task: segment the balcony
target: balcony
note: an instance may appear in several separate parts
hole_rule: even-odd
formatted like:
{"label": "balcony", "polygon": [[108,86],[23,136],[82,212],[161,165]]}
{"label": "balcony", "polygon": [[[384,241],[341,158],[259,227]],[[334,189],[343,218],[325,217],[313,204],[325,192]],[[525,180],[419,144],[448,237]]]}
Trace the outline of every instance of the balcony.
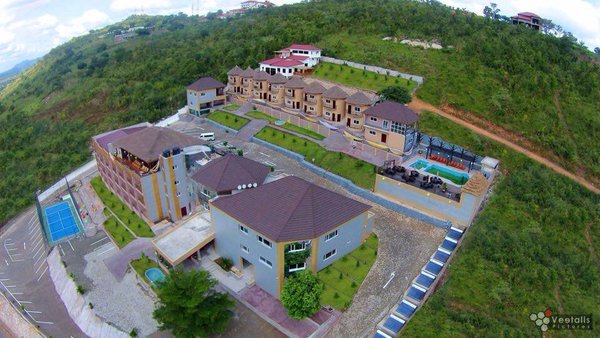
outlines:
{"label": "balcony", "polygon": [[316,96],[313,96],[312,99],[309,95],[305,95],[305,100],[303,101],[310,103],[317,103],[318,100],[317,100]]}
{"label": "balcony", "polygon": [[290,98],[294,98],[295,96],[295,92],[293,91],[286,91],[285,96]]}
{"label": "balcony", "polygon": [[327,100],[323,100],[323,106],[327,108],[336,109],[337,109],[337,104],[336,104],[335,100],[330,100],[328,104]]}

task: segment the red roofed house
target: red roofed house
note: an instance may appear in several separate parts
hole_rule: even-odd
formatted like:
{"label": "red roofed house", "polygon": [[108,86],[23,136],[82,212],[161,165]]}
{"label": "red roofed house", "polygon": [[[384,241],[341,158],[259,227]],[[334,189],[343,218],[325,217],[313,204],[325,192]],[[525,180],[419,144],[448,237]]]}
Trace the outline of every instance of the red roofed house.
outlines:
{"label": "red roofed house", "polygon": [[533,13],[529,12],[521,12],[523,13],[519,13],[515,16],[511,17],[513,25],[525,25],[525,26],[533,29],[539,31],[541,27],[541,17]]}
{"label": "red roofed house", "polygon": [[321,56],[321,49],[312,45],[297,44],[293,44],[288,47],[276,52],[277,55],[273,58],[260,62],[260,70],[272,75],[279,73],[289,77],[297,73],[301,73],[313,67],[318,64]]}

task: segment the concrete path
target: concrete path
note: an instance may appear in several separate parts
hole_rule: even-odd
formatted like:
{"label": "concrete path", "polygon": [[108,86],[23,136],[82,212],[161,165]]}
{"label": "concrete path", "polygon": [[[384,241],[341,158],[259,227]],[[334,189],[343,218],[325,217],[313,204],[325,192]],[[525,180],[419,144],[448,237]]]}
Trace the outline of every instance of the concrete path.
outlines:
{"label": "concrete path", "polygon": [[248,141],[257,133],[268,124],[268,121],[260,119],[253,119],[241,129],[239,131],[236,135],[236,138],[246,142]]}
{"label": "concrete path", "polygon": [[461,125],[462,126],[476,133],[484,136],[502,144],[546,166],[556,172],[573,180],[596,194],[600,194],[600,190],[589,181],[567,170],[537,153],[529,150],[483,128],[479,127],[453,115],[415,97],[413,97],[412,101],[409,105],[410,108],[416,111],[420,112],[424,110],[430,111]]}
{"label": "concrete path", "polygon": [[126,274],[129,264],[131,260],[140,258],[142,252],[150,258],[156,260],[156,255],[152,245],[152,239],[148,238],[137,238],[117,253],[112,255],[104,260],[105,265],[113,275],[117,281],[121,281]]}

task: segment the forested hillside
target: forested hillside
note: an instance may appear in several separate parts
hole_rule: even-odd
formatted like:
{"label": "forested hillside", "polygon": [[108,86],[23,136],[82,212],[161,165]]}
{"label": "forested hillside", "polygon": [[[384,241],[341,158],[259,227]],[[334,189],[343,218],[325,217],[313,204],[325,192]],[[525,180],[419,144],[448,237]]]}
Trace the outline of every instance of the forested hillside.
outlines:
{"label": "forested hillside", "polygon": [[[53,50],[31,71],[2,93],[0,104],[0,171],[4,174],[0,184],[0,223],[31,203],[32,192],[44,187],[89,158],[88,140],[94,133],[144,120],[154,121],[184,105],[184,87],[201,75],[211,75],[225,81],[225,72],[233,65],[253,66],[276,50],[292,42],[315,43],[324,48],[325,54],[397,69],[426,76],[426,81],[417,95],[436,104],[449,104],[468,110],[523,136],[541,149],[562,159],[565,166],[576,169],[596,180],[600,175],[600,115],[600,74],[598,61],[567,38],[559,39],[451,9],[438,3],[395,0],[347,1],[325,0],[254,11],[240,18],[200,22],[197,17],[175,16],[149,17],[139,16],[76,39]],[[381,40],[384,36],[436,39],[455,48],[440,51],[424,50]],[[116,45],[108,31],[135,25],[153,26],[152,34]]]}

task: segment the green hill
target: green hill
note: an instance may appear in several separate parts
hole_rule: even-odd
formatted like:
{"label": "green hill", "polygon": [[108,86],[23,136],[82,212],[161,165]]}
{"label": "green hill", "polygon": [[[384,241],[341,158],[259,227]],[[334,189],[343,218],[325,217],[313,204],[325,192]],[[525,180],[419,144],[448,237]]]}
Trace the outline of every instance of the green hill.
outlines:
{"label": "green hill", "polygon": [[[154,121],[171,114],[184,104],[186,86],[202,75],[211,75],[224,81],[228,69],[234,65],[251,66],[292,42],[314,43],[323,48],[326,55],[422,75],[427,78],[416,94],[426,101],[465,110],[518,135],[538,150],[597,183],[600,177],[600,71],[598,58],[566,38],[556,38],[446,7],[434,1],[425,2],[394,0],[360,1],[323,0],[254,11],[236,19],[200,22],[197,17],[175,16],[137,16],[73,40],[53,50],[0,94],[0,225],[32,202],[33,192],[45,187],[90,158],[89,138],[96,133],[140,121]],[[526,261],[515,256],[525,250],[539,252],[538,231],[564,231],[573,234],[548,243],[550,253],[563,256],[551,265],[543,259],[540,264],[556,268],[571,258],[582,259],[575,251],[587,252],[586,244],[574,236],[584,234],[581,226],[589,224],[590,246],[599,252],[598,199],[575,184],[506,150],[494,148],[491,152],[509,163],[505,168],[506,180],[500,184],[492,208],[483,215],[466,244],[448,276],[449,281],[432,300],[425,313],[440,315],[444,323],[439,329],[448,336],[459,326],[465,336],[481,335],[476,328],[481,322],[493,329],[502,328],[506,335],[512,335],[525,325],[509,311],[526,312],[535,300],[511,298],[511,306],[499,309],[494,317],[492,307],[511,287],[515,273],[522,273],[530,281],[540,274],[552,274],[547,270],[528,270]],[[478,282],[495,275],[496,293],[468,286],[474,297],[461,297],[460,306],[472,313],[484,312],[480,317],[451,316],[442,311],[448,293],[461,289],[462,276],[479,258],[487,245],[495,247],[495,254],[485,258],[492,262],[502,255],[508,257],[501,270],[475,276]],[[563,286],[583,288],[581,294],[571,293],[573,297],[583,297],[581,309],[572,298],[564,307],[571,312],[589,310],[588,304],[598,304],[598,292],[591,285],[598,285],[598,266],[580,263],[574,267],[586,268],[585,285],[571,283],[574,274],[556,276],[533,285],[537,295],[551,298],[555,280],[566,276]],[[453,48],[425,50],[382,39],[387,36],[438,41]],[[135,39],[115,45],[111,32],[140,24],[152,28]],[[488,237],[504,234],[516,226],[521,233],[514,241],[493,241]],[[451,139],[457,126],[444,124],[431,130]],[[456,140],[473,150],[480,151],[481,140]],[[408,326],[421,327],[426,320],[420,315]],[[568,209],[561,217],[550,219],[560,208]],[[511,157],[519,159],[519,165],[510,165]],[[569,228],[570,222],[576,223],[576,229]],[[500,220],[491,226],[491,218]],[[570,249],[561,253],[562,245]]]}

